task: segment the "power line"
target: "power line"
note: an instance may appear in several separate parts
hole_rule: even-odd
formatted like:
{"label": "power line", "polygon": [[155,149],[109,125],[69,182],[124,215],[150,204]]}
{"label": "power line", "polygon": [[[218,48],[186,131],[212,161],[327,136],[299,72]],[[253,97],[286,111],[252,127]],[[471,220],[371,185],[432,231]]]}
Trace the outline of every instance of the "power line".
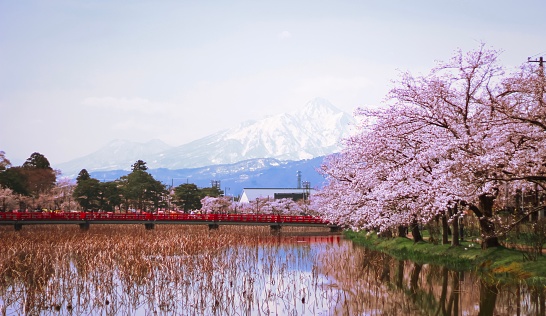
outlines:
{"label": "power line", "polygon": [[544,62],[544,58],[542,56],[537,59],[531,60],[531,57],[528,58],[528,62],[533,63],[539,63],[539,68],[542,73],[544,72],[544,65],[543,67]]}
{"label": "power line", "polygon": [[533,57],[528,57],[528,62],[538,62],[540,67],[542,68],[543,67],[544,59],[542,56],[537,59],[532,60],[531,58]]}
{"label": "power line", "polygon": [[536,54],[529,57],[527,58],[529,59],[533,58],[539,55],[546,53],[546,51],[541,51],[543,52],[540,52]]}

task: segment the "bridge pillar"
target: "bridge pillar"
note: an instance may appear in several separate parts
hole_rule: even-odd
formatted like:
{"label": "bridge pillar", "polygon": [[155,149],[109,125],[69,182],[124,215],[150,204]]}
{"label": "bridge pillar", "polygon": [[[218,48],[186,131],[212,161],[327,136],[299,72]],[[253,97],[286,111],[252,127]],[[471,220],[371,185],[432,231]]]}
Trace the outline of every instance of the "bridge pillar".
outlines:
{"label": "bridge pillar", "polygon": [[215,230],[219,229],[219,224],[208,224],[209,230]]}
{"label": "bridge pillar", "polygon": [[87,222],[81,223],[79,225],[80,229],[83,230],[88,230],[90,226],[89,222],[85,221]]}
{"label": "bridge pillar", "polygon": [[339,226],[329,226],[330,230],[330,232],[342,232],[343,230],[343,228]]}
{"label": "bridge pillar", "polygon": [[153,230],[155,226],[155,224],[153,223],[145,223],[145,229],[148,230]]}
{"label": "bridge pillar", "polygon": [[14,226],[15,231],[19,231],[23,229],[22,228],[23,224],[19,223],[15,223]]}
{"label": "bridge pillar", "polygon": [[270,228],[272,232],[280,232],[282,226],[277,224],[273,225],[270,225]]}

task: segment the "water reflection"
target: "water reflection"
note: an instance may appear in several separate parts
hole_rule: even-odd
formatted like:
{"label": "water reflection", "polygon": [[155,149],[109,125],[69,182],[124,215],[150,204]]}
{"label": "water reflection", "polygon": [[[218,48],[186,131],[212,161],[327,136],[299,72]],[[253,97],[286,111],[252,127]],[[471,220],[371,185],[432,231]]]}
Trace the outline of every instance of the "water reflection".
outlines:
{"label": "water reflection", "polygon": [[[341,315],[498,315],[545,315],[545,287],[529,287],[523,284],[511,286],[502,286],[483,282],[475,273],[452,271],[445,268],[396,260],[386,255],[357,247],[344,245],[352,249],[349,251],[341,251],[342,260],[352,267],[334,275],[337,285],[343,291],[343,302],[337,305],[334,314]],[[338,256],[337,251],[324,253],[324,262],[335,263]]]}
{"label": "water reflection", "polygon": [[396,260],[383,254],[367,250],[331,233],[285,228],[281,234],[271,235],[267,228],[222,227],[217,232],[195,226],[165,226],[149,232],[139,227],[94,227],[84,232],[66,227],[38,227],[17,232],[0,227],[0,247],[3,253],[0,259],[0,315],[70,315],[93,314],[116,315],[349,315],[545,315],[545,289],[524,286],[495,286],[482,282],[474,273],[451,271],[445,268]]}

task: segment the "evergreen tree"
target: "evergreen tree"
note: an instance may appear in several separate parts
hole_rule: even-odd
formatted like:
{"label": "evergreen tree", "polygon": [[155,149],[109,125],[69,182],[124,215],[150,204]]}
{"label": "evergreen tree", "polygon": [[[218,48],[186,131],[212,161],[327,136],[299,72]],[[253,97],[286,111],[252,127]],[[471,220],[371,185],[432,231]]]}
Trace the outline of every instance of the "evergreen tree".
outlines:
{"label": "evergreen tree", "polygon": [[87,170],[86,169],[82,169],[79,173],[77,178],[76,179],[79,184],[80,181],[89,180],[91,177]]}
{"label": "evergreen tree", "polygon": [[203,198],[208,196],[209,197],[219,197],[223,195],[225,193],[217,187],[213,186],[215,187],[209,187],[200,189],[200,197]]}
{"label": "evergreen tree", "polygon": [[79,174],[77,178],[77,184],[74,190],[73,195],[74,198],[82,208],[85,211],[91,210],[91,211],[100,209],[100,200],[101,192],[100,181],[96,179],[90,177],[90,176],[86,169],[82,169]]}
{"label": "evergreen tree", "polygon": [[26,190],[31,196],[37,197],[41,194],[46,193],[52,189],[55,185],[56,179],[56,172],[52,169],[48,160],[45,156],[39,153],[35,152],[28,158],[19,171],[23,174],[26,179]]}
{"label": "evergreen tree", "polygon": [[0,173],[0,186],[11,189],[14,193],[23,195],[27,196],[31,194],[30,193],[27,184],[27,178],[24,172],[22,167],[13,167],[7,169]]}
{"label": "evergreen tree", "polygon": [[106,211],[110,212],[115,211],[116,207],[121,205],[122,199],[121,191],[119,187],[117,182],[101,182],[99,186],[99,202],[100,209]]}
{"label": "evergreen tree", "polygon": [[27,167],[42,169],[51,169],[50,164],[47,158],[43,155],[39,153],[35,152],[24,162],[23,167],[29,168]]}
{"label": "evergreen tree", "polygon": [[142,160],[137,160],[132,166],[132,171],[138,171],[136,170],[144,171],[148,170],[148,167],[146,166],[146,162],[145,162]]}
{"label": "evergreen tree", "polygon": [[166,192],[165,186],[160,182],[154,179],[152,175],[146,172],[147,168],[142,160],[138,160],[133,166],[133,171],[129,174],[121,178],[121,188],[127,204],[144,211],[150,210],[150,208],[157,209],[160,205],[163,197]]}
{"label": "evergreen tree", "polygon": [[187,184],[182,184],[175,188],[174,193],[174,203],[179,206],[183,208],[184,212],[188,212],[192,210],[197,210],[202,208],[201,200],[202,196],[201,197],[201,192],[195,184],[191,183],[185,183]]}

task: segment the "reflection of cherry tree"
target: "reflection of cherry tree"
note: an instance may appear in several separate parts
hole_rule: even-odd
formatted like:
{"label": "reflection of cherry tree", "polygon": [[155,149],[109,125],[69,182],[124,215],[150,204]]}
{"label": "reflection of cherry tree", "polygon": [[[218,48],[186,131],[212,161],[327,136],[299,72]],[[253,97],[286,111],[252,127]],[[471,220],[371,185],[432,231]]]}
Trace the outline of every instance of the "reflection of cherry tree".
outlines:
{"label": "reflection of cherry tree", "polygon": [[497,52],[482,48],[464,55],[461,51],[447,62],[440,64],[427,75],[416,77],[406,72],[390,92],[387,107],[380,110],[359,110],[358,114],[362,119],[358,134],[347,139],[344,152],[327,158],[322,170],[328,180],[327,186],[315,197],[313,206],[328,220],[357,229],[375,229],[389,231],[399,226],[411,226],[414,237],[419,238],[418,224],[425,224],[438,217],[443,217],[452,224],[455,233],[458,219],[467,208],[478,217],[485,248],[498,245],[498,236],[518,222],[519,218],[500,227],[496,218],[499,207],[495,204],[501,188],[509,192],[546,183],[546,172],[543,163],[545,155],[546,131],[544,104],[544,78],[525,68],[521,72],[510,77],[504,77],[503,69],[496,64]]}

